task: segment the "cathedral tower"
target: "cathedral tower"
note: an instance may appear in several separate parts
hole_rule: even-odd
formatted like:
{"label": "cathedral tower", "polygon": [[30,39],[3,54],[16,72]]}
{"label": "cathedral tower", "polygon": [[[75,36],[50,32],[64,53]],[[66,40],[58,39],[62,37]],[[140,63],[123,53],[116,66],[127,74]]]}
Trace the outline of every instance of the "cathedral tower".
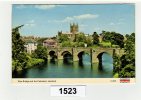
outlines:
{"label": "cathedral tower", "polygon": [[72,23],[74,24],[70,24],[70,32],[74,34],[75,34],[79,31],[79,27],[78,24]]}

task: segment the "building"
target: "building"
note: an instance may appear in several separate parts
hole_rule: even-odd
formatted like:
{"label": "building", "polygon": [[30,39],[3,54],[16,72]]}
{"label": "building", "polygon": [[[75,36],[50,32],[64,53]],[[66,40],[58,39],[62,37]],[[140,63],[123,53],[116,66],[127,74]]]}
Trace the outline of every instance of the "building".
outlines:
{"label": "building", "polygon": [[57,47],[57,41],[53,39],[49,38],[43,41],[43,46],[45,47],[49,47],[53,48]]}
{"label": "building", "polygon": [[79,28],[78,24],[72,23],[74,24],[70,24],[70,33],[75,34],[79,32]]}
{"label": "building", "polygon": [[79,30],[79,28],[78,24],[72,23],[74,24],[70,24],[70,32],[61,32],[63,31],[58,32],[58,36],[64,35],[63,34],[68,36],[68,37],[72,42],[75,38],[75,35],[78,34]]}
{"label": "building", "polygon": [[37,48],[37,43],[32,41],[28,41],[24,46],[25,47],[25,51],[30,54],[36,50]]}

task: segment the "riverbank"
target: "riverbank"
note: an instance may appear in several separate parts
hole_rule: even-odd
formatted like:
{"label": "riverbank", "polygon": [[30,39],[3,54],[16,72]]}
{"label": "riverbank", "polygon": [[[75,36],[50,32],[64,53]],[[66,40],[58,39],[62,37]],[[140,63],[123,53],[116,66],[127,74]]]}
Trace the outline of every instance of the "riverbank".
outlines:
{"label": "riverbank", "polygon": [[21,63],[18,62],[18,60],[14,61],[13,59],[12,64],[12,73],[14,71],[18,71],[16,72],[21,71],[22,71],[22,70],[31,68],[37,65],[39,65],[45,62],[45,60],[44,59],[40,59],[28,57],[30,58],[26,61],[28,62],[23,62],[26,63],[25,67],[23,67]]}

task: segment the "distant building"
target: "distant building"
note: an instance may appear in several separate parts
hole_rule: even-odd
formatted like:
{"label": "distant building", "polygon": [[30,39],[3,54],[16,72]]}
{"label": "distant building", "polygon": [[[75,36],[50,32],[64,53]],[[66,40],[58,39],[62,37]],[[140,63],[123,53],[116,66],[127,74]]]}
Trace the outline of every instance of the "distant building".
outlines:
{"label": "distant building", "polygon": [[67,38],[71,38],[69,39],[73,41],[75,39],[75,35],[78,34],[79,30],[79,28],[78,24],[72,23],[74,24],[70,24],[70,32],[61,32],[63,31],[58,32],[58,36],[59,36],[63,34],[67,35],[69,37]]}
{"label": "distant building", "polygon": [[37,48],[37,43],[32,41],[28,41],[24,46],[25,47],[25,51],[30,54],[36,50]]}
{"label": "distant building", "polygon": [[57,47],[57,41],[53,39],[49,38],[43,41],[43,46],[46,47],[53,47],[53,48]]}
{"label": "distant building", "polygon": [[78,24],[72,23],[74,24],[70,24],[70,33],[75,34],[78,32],[79,32],[79,28]]}

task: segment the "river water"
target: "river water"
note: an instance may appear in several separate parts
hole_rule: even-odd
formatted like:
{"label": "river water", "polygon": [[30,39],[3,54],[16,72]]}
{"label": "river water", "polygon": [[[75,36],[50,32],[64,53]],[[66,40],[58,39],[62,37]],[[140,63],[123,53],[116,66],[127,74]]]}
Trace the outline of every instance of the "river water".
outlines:
{"label": "river water", "polygon": [[83,59],[81,61],[73,62],[71,57],[67,57],[63,60],[53,60],[55,59],[50,60],[45,64],[41,66],[36,66],[30,69],[25,70],[19,73],[13,73],[13,78],[112,78],[113,76],[113,59],[109,54],[105,53],[102,56],[102,69],[99,69],[99,64],[97,63],[91,64],[90,56],[86,54],[83,55]]}

